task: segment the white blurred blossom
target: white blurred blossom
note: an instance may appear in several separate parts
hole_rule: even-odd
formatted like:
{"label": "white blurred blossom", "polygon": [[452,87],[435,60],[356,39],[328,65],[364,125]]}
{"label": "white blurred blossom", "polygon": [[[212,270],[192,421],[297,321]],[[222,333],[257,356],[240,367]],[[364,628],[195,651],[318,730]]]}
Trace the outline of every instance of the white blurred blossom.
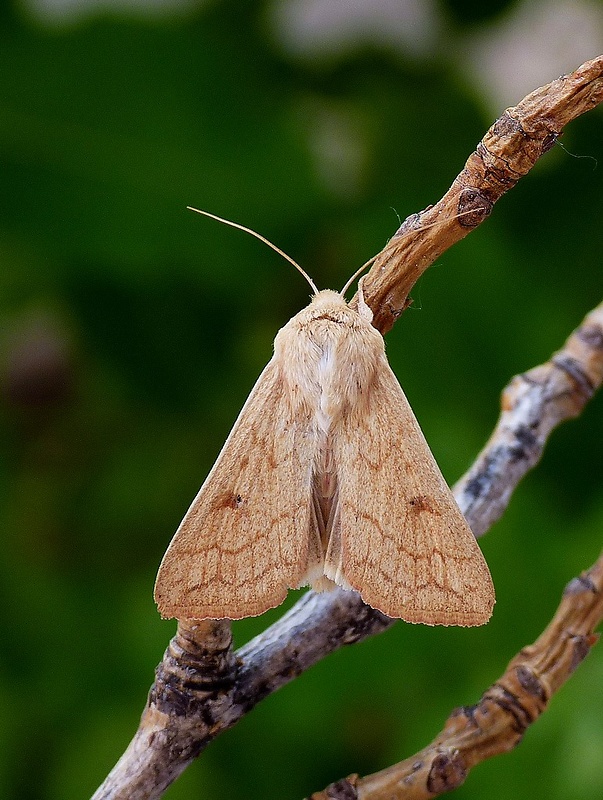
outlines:
{"label": "white blurred blossom", "polygon": [[439,28],[439,17],[436,3],[430,0],[338,0],[277,0],[272,4],[271,19],[278,38],[283,47],[293,54],[312,58],[344,55],[359,45],[370,44],[389,47],[412,56],[430,55],[435,45]]}
{"label": "white blurred blossom", "polygon": [[505,108],[515,104],[531,91],[575,69],[582,63],[603,53],[603,3],[584,0],[544,0],[533,2],[526,0],[498,21],[485,27],[466,42],[467,46],[458,49],[460,59],[473,83],[484,96],[493,112],[498,114]]}

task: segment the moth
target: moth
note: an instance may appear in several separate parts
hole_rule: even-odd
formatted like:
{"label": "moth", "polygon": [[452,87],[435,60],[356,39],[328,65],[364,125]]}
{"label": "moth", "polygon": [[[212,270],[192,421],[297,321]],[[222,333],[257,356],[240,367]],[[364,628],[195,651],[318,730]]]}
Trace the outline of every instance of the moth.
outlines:
{"label": "moth", "polygon": [[360,281],[357,308],[347,305],[343,292],[319,291],[296,263],[313,288],[313,300],[276,334],[273,356],[258,379],[214,465],[180,525],[160,565],[155,586],[155,599],[162,616],[182,619],[241,618],[260,614],[284,601],[288,589],[309,585],[322,592],[336,586],[359,592],[364,602],[387,615],[415,623],[469,626],[484,624],[491,616],[495,592],[486,562],[438,467],[409,404],[387,360],[383,337],[372,325],[372,311],[365,302]]}

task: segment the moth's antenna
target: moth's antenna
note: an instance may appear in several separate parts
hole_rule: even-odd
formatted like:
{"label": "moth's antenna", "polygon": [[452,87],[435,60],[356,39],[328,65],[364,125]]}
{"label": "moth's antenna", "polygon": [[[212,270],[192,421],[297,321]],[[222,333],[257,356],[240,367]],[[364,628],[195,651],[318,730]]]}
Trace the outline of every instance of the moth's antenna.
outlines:
{"label": "moth's antenna", "polygon": [[376,260],[377,256],[382,254],[383,250],[381,253],[375,255],[362,265],[348,280],[344,286],[340,293],[341,297],[345,297],[347,291],[353,283],[357,277],[369,267]]}
{"label": "moth's antenna", "polygon": [[255,231],[243,225],[220,217],[209,212],[188,206],[187,209],[213,219],[217,221],[243,231],[255,237],[267,245],[294,266],[302,275],[307,281],[315,295],[319,294],[317,287],[309,276],[298,263],[294,261],[291,257],[263,236]]}

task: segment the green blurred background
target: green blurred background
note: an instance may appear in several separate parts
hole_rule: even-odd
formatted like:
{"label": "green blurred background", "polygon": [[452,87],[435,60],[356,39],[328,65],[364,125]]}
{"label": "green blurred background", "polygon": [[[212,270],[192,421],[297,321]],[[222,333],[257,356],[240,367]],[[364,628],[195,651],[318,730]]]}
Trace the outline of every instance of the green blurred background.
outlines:
{"label": "green blurred background", "polygon": [[[134,734],[154,672],[176,624],[160,620],[151,598],[155,571],[171,535],[211,465],[258,373],[269,358],[275,331],[307,302],[309,289],[293,269],[256,240],[184,210],[189,203],[249,225],[274,241],[307,269],[320,287],[340,287],[355,269],[383,246],[402,218],[439,199],[491,122],[524,94],[603,51],[603,6],[597,4],[323,0],[97,3],[92,0],[31,0],[0,7],[0,594],[0,798],[68,800],[90,796]],[[533,640],[552,615],[565,582],[598,557],[603,523],[602,471],[603,399],[599,396],[579,419],[556,432],[540,465],[519,487],[503,520],[482,541],[498,591],[492,623],[479,630],[435,629],[399,624],[382,636],[337,653],[268,700],[218,741],[167,791],[166,798],[299,798],[348,773],[376,771],[426,745],[455,705],[475,702],[519,648]],[[453,483],[469,465],[496,422],[499,392],[512,375],[545,360],[600,298],[603,203],[603,115],[599,109],[571,124],[559,145],[496,207],[490,220],[440,259],[414,288],[414,304],[387,338],[388,353],[446,476]],[[476,768],[457,797],[591,798],[603,794],[603,652],[597,647],[519,749]],[[238,645],[263,629],[280,611],[234,625]]]}

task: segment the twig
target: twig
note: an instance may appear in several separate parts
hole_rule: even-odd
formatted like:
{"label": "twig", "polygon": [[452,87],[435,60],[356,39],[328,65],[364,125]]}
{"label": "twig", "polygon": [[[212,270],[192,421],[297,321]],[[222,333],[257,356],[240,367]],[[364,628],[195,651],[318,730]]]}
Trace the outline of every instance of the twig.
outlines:
{"label": "twig", "polygon": [[354,775],[342,780],[311,796],[311,800],[427,800],[456,788],[462,784],[471,768],[492,756],[510,751],[520,742],[526,730],[545,711],[552,696],[572,674],[599,638],[593,631],[603,617],[603,554],[592,567],[568,584],[558,609],[551,622],[535,643],[521,650],[509,664],[503,676],[485,692],[476,706],[463,707],[452,712],[442,731],[431,744],[412,757],[377,773],[363,778]]}
{"label": "twig", "polygon": [[586,316],[581,325],[569,338],[562,349],[553,355],[548,362],[514,378],[502,393],[502,411],[493,434],[471,468],[455,486],[454,495],[475,536],[480,536],[498,520],[504,511],[516,486],[527,471],[538,462],[549,434],[560,422],[577,416],[602,382],[603,370],[603,303]]}
{"label": "twig", "polygon": [[[197,623],[182,621],[161,663],[137,732],[125,753],[92,800],[155,800],[216,735],[233,725],[259,701],[338,648],[387,629],[393,621],[363,604],[355,593],[339,590],[318,595],[310,591],[272,627],[232,655],[229,621]],[[576,72],[530,94],[517,108],[508,110],[488,132],[445,197],[436,206],[406,220],[397,234],[438,221],[437,225],[412,237],[402,236],[399,250],[390,244],[376,261],[364,284],[366,296],[376,314],[376,325],[382,332],[389,329],[406,304],[407,293],[417,278],[440,254],[482,220],[498,197],[515,183],[550,146],[566,122],[587,111],[603,99],[603,56],[580,67]],[[518,480],[535,462],[553,425],[577,413],[603,378],[603,311],[598,308],[554,360],[515,380],[503,394],[504,412],[493,436],[469,474],[460,481],[454,493],[473,531],[481,534],[503,510]]]}
{"label": "twig", "polygon": [[[585,63],[572,73],[536,90],[524,98],[517,106],[507,109],[491,127],[468,159],[464,168],[439,202],[404,221],[388,245],[376,259],[363,284],[364,297],[374,313],[373,325],[383,333],[389,331],[408,303],[408,294],[419,277],[446,250],[473,230],[491,213],[494,203],[518,182],[553,145],[567,123],[603,102],[603,55]],[[414,237],[408,237],[408,232],[418,228],[424,228]],[[393,246],[399,236],[399,247]]]}

